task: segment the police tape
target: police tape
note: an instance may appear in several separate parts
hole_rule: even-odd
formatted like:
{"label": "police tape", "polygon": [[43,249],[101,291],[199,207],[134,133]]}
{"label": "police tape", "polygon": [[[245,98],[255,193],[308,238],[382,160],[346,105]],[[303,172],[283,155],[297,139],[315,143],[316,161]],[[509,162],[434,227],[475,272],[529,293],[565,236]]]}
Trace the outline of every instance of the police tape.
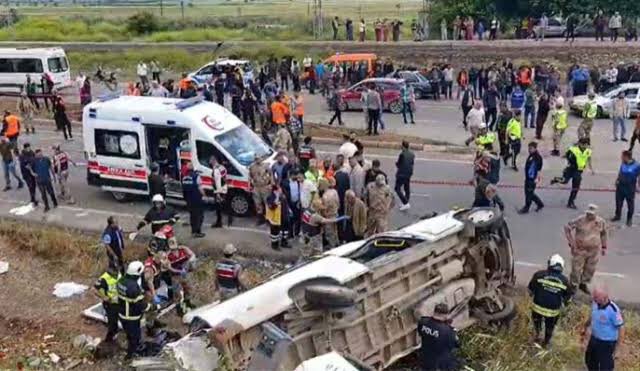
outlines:
{"label": "police tape", "polygon": [[[410,183],[428,186],[443,186],[466,187],[475,187],[475,185],[469,182],[451,181],[431,181],[415,179],[412,179]],[[611,193],[616,191],[615,188],[597,187],[583,187],[578,190],[585,192],[600,192]],[[566,186],[552,186],[538,185],[535,190],[556,190],[569,191],[573,188]],[[507,189],[524,189],[524,185],[506,184],[498,184],[497,187]]]}

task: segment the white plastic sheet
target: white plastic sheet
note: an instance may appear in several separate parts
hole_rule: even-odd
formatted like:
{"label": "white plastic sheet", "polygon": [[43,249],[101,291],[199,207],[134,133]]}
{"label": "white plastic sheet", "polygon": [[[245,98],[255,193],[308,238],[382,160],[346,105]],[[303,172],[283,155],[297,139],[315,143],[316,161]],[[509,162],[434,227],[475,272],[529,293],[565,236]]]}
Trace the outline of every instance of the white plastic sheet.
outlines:
{"label": "white plastic sheet", "polygon": [[53,295],[59,298],[68,298],[72,296],[81,294],[88,289],[88,286],[79,284],[72,282],[63,282],[59,283],[56,283],[54,287]]}

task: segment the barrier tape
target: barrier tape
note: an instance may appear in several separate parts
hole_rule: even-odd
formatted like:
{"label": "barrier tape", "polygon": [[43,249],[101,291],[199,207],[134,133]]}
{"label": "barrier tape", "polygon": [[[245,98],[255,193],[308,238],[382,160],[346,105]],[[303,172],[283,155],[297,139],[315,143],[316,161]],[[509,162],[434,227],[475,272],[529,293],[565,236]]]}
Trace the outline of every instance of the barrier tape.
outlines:
{"label": "barrier tape", "polygon": [[[467,187],[475,187],[475,185],[468,182],[450,181],[438,181],[416,180],[411,180],[411,183],[416,184],[430,186],[444,186]],[[615,188],[597,187],[582,187],[579,191],[586,192],[604,192],[608,193],[615,192]],[[544,189],[552,190],[556,190],[569,191],[573,188],[566,186],[550,186],[542,185],[536,187],[536,190],[546,190]],[[506,184],[498,184],[497,188],[514,189],[524,189],[524,185]]]}

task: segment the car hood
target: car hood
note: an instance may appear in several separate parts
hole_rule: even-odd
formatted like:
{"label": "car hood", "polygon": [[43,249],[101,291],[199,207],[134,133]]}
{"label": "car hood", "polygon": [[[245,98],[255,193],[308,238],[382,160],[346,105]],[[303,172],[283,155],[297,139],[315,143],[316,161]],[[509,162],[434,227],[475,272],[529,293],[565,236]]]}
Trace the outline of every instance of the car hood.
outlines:
{"label": "car hood", "polygon": [[[588,96],[584,95],[580,95],[582,96],[577,96],[572,98],[571,103],[574,106],[583,107],[589,100]],[[600,95],[597,95],[595,98],[596,103],[601,106],[607,105],[609,103],[610,99]]]}

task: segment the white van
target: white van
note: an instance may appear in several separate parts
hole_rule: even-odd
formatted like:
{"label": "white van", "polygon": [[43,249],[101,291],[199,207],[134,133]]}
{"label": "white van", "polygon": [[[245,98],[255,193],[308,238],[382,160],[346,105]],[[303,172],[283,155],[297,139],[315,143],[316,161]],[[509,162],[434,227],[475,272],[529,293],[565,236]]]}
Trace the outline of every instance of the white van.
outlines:
{"label": "white van", "polygon": [[202,86],[215,75],[222,73],[223,69],[229,67],[239,67],[243,69],[243,83],[248,85],[248,80],[254,80],[254,74],[253,67],[250,61],[246,60],[231,59],[225,58],[219,58],[204,65],[197,70],[189,74],[188,76],[197,83],[198,86]]}
{"label": "white van", "polygon": [[[69,62],[63,48],[0,48],[0,90],[4,91],[19,92],[27,81],[27,75],[30,75],[32,80],[39,86],[42,74],[47,72],[52,78],[54,83],[54,87],[58,89],[68,87],[72,85]],[[41,93],[40,88],[37,93]]]}
{"label": "white van", "polygon": [[231,197],[231,207],[236,215],[246,215],[252,212],[248,168],[256,156],[272,161],[275,153],[263,140],[227,109],[198,97],[183,100],[170,98],[114,95],[100,98],[85,107],[83,113],[83,135],[85,154],[88,162],[87,177],[89,185],[100,186],[103,190],[111,192],[116,200],[123,201],[131,194],[148,195],[148,179],[151,163],[161,163],[161,171],[169,180],[167,184],[167,198],[183,199],[179,173],[185,161],[191,160],[195,169],[201,173],[203,183],[208,194],[212,196],[213,189],[209,159],[213,156],[227,168],[227,183]]}

